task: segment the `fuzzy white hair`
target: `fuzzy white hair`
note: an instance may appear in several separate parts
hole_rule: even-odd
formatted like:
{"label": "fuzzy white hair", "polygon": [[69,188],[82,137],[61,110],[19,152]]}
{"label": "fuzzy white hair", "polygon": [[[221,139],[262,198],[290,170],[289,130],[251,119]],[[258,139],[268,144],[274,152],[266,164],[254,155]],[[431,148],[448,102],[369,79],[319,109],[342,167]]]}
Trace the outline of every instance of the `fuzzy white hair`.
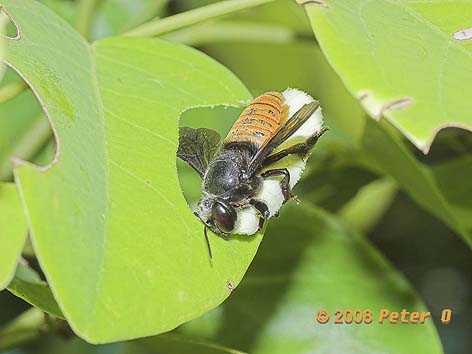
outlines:
{"label": "fuzzy white hair", "polygon": [[[254,199],[264,202],[268,207],[270,212],[270,217],[274,216],[279,210],[283,203],[283,196],[279,179],[265,179],[262,183],[259,192],[255,195]],[[312,115],[294,134],[278,147],[275,151],[281,150],[293,145],[304,141],[314,134],[320,131],[323,125],[323,119],[320,106]],[[245,235],[251,235],[257,232],[259,225],[259,216],[257,210],[252,206],[248,206],[237,210],[237,219],[233,233]],[[290,175],[290,186],[292,189],[299,180],[306,165],[306,161],[297,155],[290,155],[270,166],[270,169],[275,168],[287,168]],[[301,108],[306,104],[315,100],[306,93],[298,89],[288,88],[282,94],[288,107],[288,120]]]}

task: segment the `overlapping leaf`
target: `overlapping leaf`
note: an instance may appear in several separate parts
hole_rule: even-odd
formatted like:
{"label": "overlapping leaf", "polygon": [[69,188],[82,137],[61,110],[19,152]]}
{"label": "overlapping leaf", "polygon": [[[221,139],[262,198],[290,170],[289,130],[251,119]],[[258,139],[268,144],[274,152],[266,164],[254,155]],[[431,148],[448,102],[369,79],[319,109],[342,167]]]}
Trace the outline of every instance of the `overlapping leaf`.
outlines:
{"label": "overlapping leaf", "polygon": [[319,43],[328,60],[351,93],[360,100],[365,109],[378,119],[382,114],[419,148],[427,152],[437,132],[442,128],[453,126],[472,130],[472,101],[467,98],[465,93],[472,90],[472,54],[470,47],[461,45],[454,33],[464,29],[465,15],[456,16],[460,12],[472,14],[472,1],[461,2],[461,10],[449,12],[454,2],[448,1],[435,1],[431,5],[388,0],[344,1],[327,0],[320,2],[307,2],[306,8]]}
{"label": "overlapping leaf", "polygon": [[15,184],[0,183],[0,289],[4,289],[8,285],[12,278],[23,246],[27,235],[27,228],[25,219],[16,188]]}
{"label": "overlapping leaf", "polygon": [[30,268],[27,265],[19,264],[15,276],[9,285],[8,290],[15,295],[42,311],[49,314],[62,319],[64,318],[53,296],[47,283],[41,280],[37,274]]}
{"label": "overlapping leaf", "polygon": [[90,46],[61,19],[34,1],[3,0],[2,4],[15,20],[21,33],[21,40],[8,42],[9,63],[27,79],[43,104],[55,129],[57,153],[53,162],[43,169],[25,163],[15,170],[16,181],[21,190],[31,226],[31,232],[37,255],[61,310],[77,333],[92,342],[110,341],[154,334],[168,330],[211,309],[225,299],[239,282],[260,243],[260,234],[243,242],[236,240],[228,242],[211,236],[214,258],[210,262],[202,234],[202,226],[189,209],[180,189],[175,162],[179,113],[192,106],[227,104],[237,105],[239,101],[250,97],[244,86],[227,70],[205,56],[189,48],[155,40],[117,38],[100,41]]}

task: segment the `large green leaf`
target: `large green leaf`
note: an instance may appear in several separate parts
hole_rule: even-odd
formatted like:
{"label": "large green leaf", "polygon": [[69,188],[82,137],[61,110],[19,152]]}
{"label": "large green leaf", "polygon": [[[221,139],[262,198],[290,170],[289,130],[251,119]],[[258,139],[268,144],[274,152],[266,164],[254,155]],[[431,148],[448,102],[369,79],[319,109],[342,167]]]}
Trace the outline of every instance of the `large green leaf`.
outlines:
{"label": "large green leaf", "polygon": [[[365,239],[343,227],[336,219],[304,202],[303,205],[283,208],[279,219],[270,224],[266,232],[266,239],[243,281],[232,297],[219,308],[203,318],[192,321],[181,328],[183,332],[209,337],[216,342],[253,353],[365,353],[426,354],[443,353],[432,319],[427,320],[423,325],[378,323],[380,308],[392,311],[424,311],[425,307],[406,281]],[[333,324],[334,309],[371,309],[373,314],[372,324]],[[319,324],[315,318],[315,312],[320,309],[327,309],[331,315],[328,324]]]}
{"label": "large green leaf", "polygon": [[[407,2],[387,0],[365,1],[351,0],[341,1],[325,0],[322,5],[310,1],[305,5],[317,38],[323,51],[331,64],[351,93],[360,100],[365,109],[376,119],[383,115],[410,139],[415,145],[426,153],[438,131],[443,128],[452,126],[472,130],[472,101],[467,99],[465,93],[472,90],[472,54],[468,48],[460,44],[451,31],[455,28],[454,32],[464,28],[463,16],[444,16],[458,1],[434,1],[435,10],[427,11],[415,2],[409,6]],[[461,9],[472,16],[472,1],[465,1]],[[438,26],[439,13],[446,19]]]}
{"label": "large green leaf", "polygon": [[176,169],[178,115],[191,106],[234,105],[251,97],[246,89],[229,71],[195,50],[157,40],[115,38],[100,41],[90,46],[62,20],[43,6],[33,1],[3,0],[2,4],[17,22],[22,35],[19,41],[8,41],[9,63],[27,79],[43,104],[53,124],[58,148],[54,161],[44,169],[25,163],[15,169],[15,177],[23,196],[36,252],[54,295],[65,317],[80,336],[92,342],[104,342],[149,335],[170,330],[181,323],[198,316],[222,302],[239,282],[255,253],[261,238],[260,234],[244,242],[234,239],[229,242],[210,234],[214,258],[209,260],[200,222],[194,217],[181,192]]}
{"label": "large green leaf", "polygon": [[[0,17],[0,82],[1,82],[4,73],[5,67],[3,63],[2,59],[4,59],[6,55],[5,53],[4,36],[5,24],[6,20],[2,17]],[[1,16],[2,13],[0,8],[0,10],[0,16]]]}
{"label": "large green leaf", "polygon": [[14,184],[0,183],[0,290],[6,287],[11,280],[15,271],[16,265],[27,236],[27,229],[23,211],[20,202],[15,185]]}

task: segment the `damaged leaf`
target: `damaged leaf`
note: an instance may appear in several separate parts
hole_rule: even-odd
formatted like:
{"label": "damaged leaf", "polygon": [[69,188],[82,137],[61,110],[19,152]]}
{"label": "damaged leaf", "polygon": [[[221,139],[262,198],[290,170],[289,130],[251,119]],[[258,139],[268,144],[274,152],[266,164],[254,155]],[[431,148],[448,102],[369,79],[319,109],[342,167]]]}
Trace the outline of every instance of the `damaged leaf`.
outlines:
{"label": "damaged leaf", "polygon": [[[377,120],[383,115],[423,152],[427,153],[434,138],[440,129],[447,127],[455,127],[472,130],[472,100],[466,98],[465,93],[472,91],[472,56],[469,47],[465,47],[453,38],[452,27],[447,21],[457,21],[458,29],[465,16],[449,16],[440,20],[439,14],[449,13],[451,2],[436,1],[429,5],[399,1],[358,1],[354,0],[340,1],[326,0],[323,7],[311,1],[306,3],[305,7],[320,46],[329,61],[348,89],[361,103],[366,111]],[[471,4],[467,3],[468,8],[470,13]]]}
{"label": "damaged leaf", "polygon": [[214,258],[209,259],[203,234],[202,224],[195,218],[182,195],[176,169],[176,155],[178,136],[178,117],[183,110],[196,106],[237,105],[239,101],[251,99],[248,91],[231,72],[197,51],[183,46],[151,39],[109,38],[90,45],[63,20],[35,1],[25,0],[3,0],[2,4],[16,21],[21,33],[21,40],[8,40],[9,63],[28,80],[52,122],[56,143],[56,156],[48,166],[39,167],[24,163],[15,169],[15,179],[23,195],[36,253],[54,296],[65,317],[78,335],[91,342],[107,342],[151,335],[170,330],[218,305],[230,294],[226,283],[238,284],[252,259],[261,239],[261,234],[248,238],[246,243],[239,240],[226,241],[210,234]]}

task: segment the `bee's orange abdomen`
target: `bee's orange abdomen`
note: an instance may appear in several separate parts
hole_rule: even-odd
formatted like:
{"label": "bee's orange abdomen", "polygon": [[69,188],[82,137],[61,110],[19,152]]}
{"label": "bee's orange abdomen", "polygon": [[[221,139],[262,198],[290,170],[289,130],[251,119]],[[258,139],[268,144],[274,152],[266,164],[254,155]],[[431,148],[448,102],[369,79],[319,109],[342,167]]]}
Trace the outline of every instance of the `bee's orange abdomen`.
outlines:
{"label": "bee's orange abdomen", "polygon": [[238,142],[250,142],[257,147],[262,146],[266,141],[270,140],[277,131],[284,123],[287,118],[288,106],[285,104],[283,95],[277,92],[268,92],[254,99],[244,110],[233,125],[224,141],[225,143]]}

